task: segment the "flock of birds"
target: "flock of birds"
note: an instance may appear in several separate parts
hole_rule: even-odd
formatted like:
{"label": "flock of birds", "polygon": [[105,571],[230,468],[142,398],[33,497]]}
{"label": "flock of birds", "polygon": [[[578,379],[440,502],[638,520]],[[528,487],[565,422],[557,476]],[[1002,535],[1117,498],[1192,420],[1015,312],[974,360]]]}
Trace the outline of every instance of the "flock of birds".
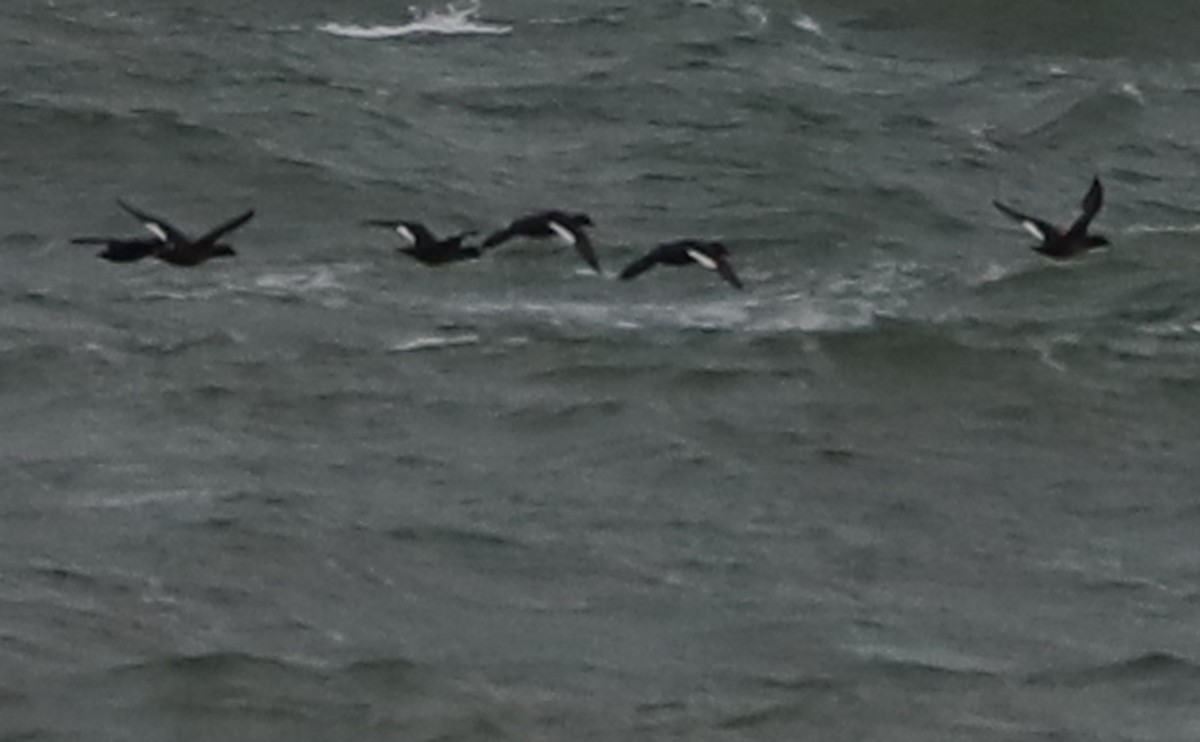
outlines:
{"label": "flock of birds", "polygon": [[[477,232],[469,231],[440,238],[418,221],[373,218],[363,224],[392,230],[403,242],[400,251],[425,265],[436,266],[480,258],[485,252],[516,238],[542,239],[555,238],[574,249],[593,270],[601,274],[600,264],[586,228],[595,226],[588,214],[549,210],[520,217],[501,230],[489,234],[477,247],[463,243]],[[151,236],[130,238],[89,236],[74,238],[73,243],[105,246],[97,256],[116,263],[135,262],[151,256],[172,265],[184,267],[196,266],[210,259],[236,255],[232,246],[220,240],[252,219],[255,210],[246,211],[194,239],[166,221],[118,199],[119,206],[142,223]],[[1031,249],[1053,259],[1068,259],[1109,243],[1105,237],[1089,233],[1089,226],[1103,205],[1103,186],[1096,176],[1081,202],[1082,212],[1067,229],[1019,211],[999,201],[992,202],[999,211],[1016,221],[1041,242]],[[618,275],[623,280],[632,279],[658,265],[679,266],[696,265],[715,272],[730,285],[739,289],[744,287],[729,261],[727,247],[719,241],[683,239],[663,243],[624,267]]]}
{"label": "flock of birds", "polygon": [[[488,250],[516,238],[556,238],[564,244],[573,247],[594,271],[601,273],[600,264],[586,228],[594,225],[588,214],[549,210],[524,216],[486,237],[479,246],[467,246],[463,241],[477,233],[471,230],[440,239],[422,223],[408,220],[376,219],[366,221],[364,225],[389,228],[403,241],[400,251],[425,265],[436,266],[479,258]],[[118,200],[118,205],[144,225],[151,237],[76,237],[72,243],[104,246],[98,257],[117,263],[133,262],[152,257],[176,266],[191,267],[213,258],[236,256],[232,246],[220,240],[250,220],[256,212],[249,210],[193,239],[166,220]],[[721,242],[686,239],[661,244],[623,269],[619,278],[631,279],[660,264],[676,266],[695,264],[715,271],[736,289],[744,287],[728,259],[728,248]]]}

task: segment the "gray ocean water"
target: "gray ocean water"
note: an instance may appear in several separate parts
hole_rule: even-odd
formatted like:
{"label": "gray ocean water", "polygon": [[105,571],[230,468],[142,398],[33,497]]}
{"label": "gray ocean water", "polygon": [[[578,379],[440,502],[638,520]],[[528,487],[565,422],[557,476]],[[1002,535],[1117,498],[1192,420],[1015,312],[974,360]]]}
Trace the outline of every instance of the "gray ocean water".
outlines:
{"label": "gray ocean water", "polygon": [[[1186,740],[1200,738],[1200,126],[1200,16],[1193,0],[836,0],[492,0],[459,8],[372,1],[5,0],[0,14],[0,740]],[[365,218],[416,218],[437,231],[497,229],[519,214],[551,206],[589,212],[605,276],[593,275],[569,249],[514,243],[475,261],[431,270],[404,257]],[[108,264],[71,236],[139,233],[117,197],[199,232],[249,207],[258,215],[232,238],[239,256],[183,271],[161,263]],[[1030,252],[1031,238],[990,205],[998,198],[1055,221],[1070,222],[1093,174],[1107,185],[1107,203],[1094,225],[1114,246],[1063,265]],[[700,268],[656,270],[624,283],[616,271],[658,242],[683,236],[725,240],[747,288],[740,293]]]}

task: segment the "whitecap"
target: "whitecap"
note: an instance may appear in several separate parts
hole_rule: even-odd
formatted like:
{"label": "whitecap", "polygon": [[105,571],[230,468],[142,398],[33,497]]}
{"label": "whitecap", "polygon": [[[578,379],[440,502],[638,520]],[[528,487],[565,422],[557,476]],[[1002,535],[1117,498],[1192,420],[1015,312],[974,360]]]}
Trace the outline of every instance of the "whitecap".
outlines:
{"label": "whitecap", "polygon": [[762,31],[768,27],[770,19],[766,10],[759,6],[754,4],[749,4],[741,9],[743,17],[753,24],[755,31]]}
{"label": "whitecap", "polygon": [[1052,340],[1047,340],[1043,341],[1037,341],[1032,344],[1032,348],[1036,353],[1041,363],[1055,371],[1061,373],[1068,373],[1069,370],[1066,365],[1054,357],[1055,346]]}
{"label": "whitecap", "polygon": [[426,336],[416,337],[394,345],[388,350],[398,353],[442,349],[477,344],[481,341],[478,334],[462,334],[451,336]]}
{"label": "whitecap", "polygon": [[1145,96],[1139,87],[1134,82],[1124,82],[1118,88],[1119,92],[1141,104],[1145,105]]}
{"label": "whitecap", "polygon": [[168,489],[137,492],[130,492],[90,495],[80,499],[77,503],[79,507],[91,509],[128,509],[146,506],[215,500],[216,493],[210,490]]}
{"label": "whitecap", "polygon": [[768,11],[758,4],[752,3],[742,3],[731,0],[688,0],[688,6],[699,7],[736,12],[752,25],[752,31],[756,33],[764,30],[770,25],[770,17]]}
{"label": "whitecap", "polygon": [[1004,280],[1021,270],[1021,266],[1010,264],[1008,265],[992,262],[987,264],[980,275],[973,280],[968,280],[969,284],[976,285],[989,284]]}
{"label": "whitecap", "polygon": [[792,18],[792,25],[799,29],[823,38],[825,37],[824,31],[819,23],[809,15],[801,12]]}
{"label": "whitecap", "polygon": [[1191,234],[1200,232],[1200,224],[1168,225],[1159,225],[1137,224],[1123,230],[1125,234],[1133,235],[1146,234]]}
{"label": "whitecap", "polygon": [[475,2],[465,5],[448,4],[443,11],[410,9],[412,19],[409,23],[401,25],[375,25],[369,26],[337,23],[331,22],[318,27],[320,31],[341,37],[370,40],[397,38],[427,35],[500,35],[511,33],[511,27],[477,22],[476,17],[481,7],[480,3]]}
{"label": "whitecap", "polygon": [[320,267],[311,271],[307,270],[290,272],[269,273],[258,276],[254,281],[256,287],[267,292],[296,292],[329,290],[344,288],[339,281],[338,272],[328,267]]}

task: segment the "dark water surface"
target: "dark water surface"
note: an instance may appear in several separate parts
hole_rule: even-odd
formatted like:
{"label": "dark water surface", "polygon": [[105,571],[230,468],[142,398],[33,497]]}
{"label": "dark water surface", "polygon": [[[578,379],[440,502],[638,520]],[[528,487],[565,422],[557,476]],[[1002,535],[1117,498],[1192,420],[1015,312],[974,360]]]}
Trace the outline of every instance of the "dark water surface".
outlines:
{"label": "dark water surface", "polygon": [[[1200,501],[1200,126],[1200,18],[1191,2],[892,1],[634,2],[501,0],[460,8],[379,3],[17,0],[0,5],[0,415],[0,740],[742,740],[1187,740],[1200,736]],[[573,253],[542,245],[508,245],[476,262],[427,270],[359,222],[378,217],[418,218],[438,231],[495,229],[519,213],[549,206],[589,211],[605,276],[592,275]],[[68,239],[86,233],[137,234],[118,196],[198,232],[251,206],[259,216],[233,237],[239,257],[181,271],[159,263],[110,265]],[[1115,246],[1063,267],[1029,252],[1030,238],[990,206],[995,197],[1066,223],[1094,173],[1104,178],[1109,200],[1095,225]],[[627,284],[612,276],[655,242],[683,236],[725,239],[748,290],[739,293],[701,269],[659,269]]]}

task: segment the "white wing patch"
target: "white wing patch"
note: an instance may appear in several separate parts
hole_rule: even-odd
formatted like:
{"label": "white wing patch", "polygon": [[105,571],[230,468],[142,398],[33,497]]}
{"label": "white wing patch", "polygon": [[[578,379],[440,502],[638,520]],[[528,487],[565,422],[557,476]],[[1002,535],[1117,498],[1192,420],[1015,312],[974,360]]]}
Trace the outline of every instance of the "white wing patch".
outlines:
{"label": "white wing patch", "polygon": [[575,246],[578,240],[571,231],[556,221],[550,221],[548,225],[566,246]]}
{"label": "white wing patch", "polygon": [[710,270],[718,270],[718,263],[706,254],[694,249],[689,249],[686,253],[691,259],[703,267]]}
{"label": "white wing patch", "polygon": [[395,231],[399,237],[407,243],[407,246],[414,246],[417,241],[415,236],[411,230],[403,224],[397,224]]}
{"label": "white wing patch", "polygon": [[167,233],[158,223],[148,221],[144,223],[145,228],[158,239],[164,243],[169,241]]}
{"label": "white wing patch", "polygon": [[1035,223],[1024,219],[1021,223],[1023,228],[1036,238],[1043,241],[1046,239],[1046,235],[1042,231]]}

